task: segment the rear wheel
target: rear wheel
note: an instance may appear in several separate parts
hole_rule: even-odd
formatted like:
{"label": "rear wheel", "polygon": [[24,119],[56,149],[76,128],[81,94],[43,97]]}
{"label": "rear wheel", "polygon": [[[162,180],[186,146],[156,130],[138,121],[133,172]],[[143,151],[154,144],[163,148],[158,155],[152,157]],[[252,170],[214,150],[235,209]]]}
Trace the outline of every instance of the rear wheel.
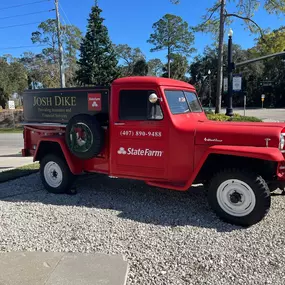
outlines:
{"label": "rear wheel", "polygon": [[55,194],[69,193],[73,182],[75,177],[71,172],[66,162],[62,157],[51,154],[48,154],[41,160],[40,165],[40,174],[43,184],[48,191]]}
{"label": "rear wheel", "polygon": [[261,176],[251,173],[244,172],[238,169],[236,170],[225,170],[216,174],[210,182],[208,189],[208,202],[216,214],[223,220],[230,223],[243,226],[250,226],[262,220],[269,211],[271,202],[270,192],[268,186]]}

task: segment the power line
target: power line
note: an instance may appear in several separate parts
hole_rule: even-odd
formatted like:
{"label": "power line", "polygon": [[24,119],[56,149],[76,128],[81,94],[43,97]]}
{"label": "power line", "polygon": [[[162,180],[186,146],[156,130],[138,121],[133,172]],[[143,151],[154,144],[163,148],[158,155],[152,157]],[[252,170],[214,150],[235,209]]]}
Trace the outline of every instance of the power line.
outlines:
{"label": "power line", "polygon": [[64,25],[62,26],[63,30],[63,33],[62,34],[65,39],[68,40],[67,31],[67,27],[66,29],[67,24],[64,18],[65,17],[61,17]]}
{"label": "power line", "polygon": [[59,2],[59,6],[60,8],[63,12],[66,18],[70,25],[72,25],[68,17],[63,8],[61,4]]}
{"label": "power line", "polygon": [[40,11],[31,13],[16,15],[5,17],[0,18],[0,20],[12,18],[24,16],[39,14],[43,13],[50,12],[54,11],[56,9],[52,9],[50,10]]}
{"label": "power line", "polygon": [[48,2],[51,0],[43,0],[41,1],[37,1],[23,4],[11,6],[2,8],[0,8],[0,11],[14,8],[25,6],[39,3]]}
{"label": "power line", "polygon": [[0,29],[13,28],[14,27],[25,26],[29,25],[38,24],[42,22],[33,22],[33,23],[19,24],[18,25],[4,26],[0,27]]}
{"label": "power line", "polygon": [[41,47],[47,47],[47,45],[31,45],[29,46],[19,46],[9,47],[1,48],[0,46],[0,50],[8,50],[15,49],[26,48],[30,48],[34,47],[32,48]]}

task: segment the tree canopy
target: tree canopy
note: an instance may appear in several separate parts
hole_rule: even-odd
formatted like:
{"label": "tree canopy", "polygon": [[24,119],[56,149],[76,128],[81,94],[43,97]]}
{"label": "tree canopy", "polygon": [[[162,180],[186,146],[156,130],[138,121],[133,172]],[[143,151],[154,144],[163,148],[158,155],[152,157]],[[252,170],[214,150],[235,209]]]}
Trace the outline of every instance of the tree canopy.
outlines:
{"label": "tree canopy", "polygon": [[162,74],[164,66],[161,60],[156,58],[149,60],[147,64],[148,64],[148,75],[158,77],[160,77]]}
{"label": "tree canopy", "polygon": [[153,24],[153,32],[147,42],[154,46],[151,50],[151,52],[158,51],[167,50],[167,69],[168,77],[171,77],[171,54],[178,53],[182,55],[188,56],[196,50],[193,47],[194,40],[194,36],[189,27],[188,23],[178,16],[170,14],[166,14],[158,21]]}
{"label": "tree canopy", "polygon": [[0,58],[0,105],[4,110],[9,97],[14,93],[20,93],[25,89],[27,88],[28,84],[27,75],[25,69],[23,65],[17,61],[12,60],[12,62],[7,63],[7,58]]}
{"label": "tree canopy", "polygon": [[[252,33],[259,33],[263,37],[264,31],[253,19],[254,15],[261,7],[269,13],[278,15],[285,12],[285,0],[271,1],[273,0],[265,0],[261,1],[257,0],[238,0],[226,2],[226,0],[215,1],[214,5],[208,8],[206,12],[202,17],[202,22],[196,26],[194,30],[197,32],[209,32],[213,34],[215,40],[218,39],[216,43],[218,47],[218,68],[217,81],[216,104],[216,113],[220,113],[221,107],[221,102],[223,75],[223,53],[224,43],[225,27],[230,25],[234,19],[242,20],[245,24],[245,28],[249,30]],[[231,11],[229,11],[228,2],[234,3],[235,8]],[[181,0],[169,0],[175,4],[179,4]]]}
{"label": "tree canopy", "polygon": [[[184,56],[180,54],[171,54],[170,57],[170,62],[171,74],[172,72],[171,78],[183,81],[188,81],[187,77],[186,79],[186,74],[189,68],[189,64],[187,58]],[[165,65],[163,71],[164,69],[163,77],[169,77],[168,74],[168,70],[167,65]]]}
{"label": "tree canopy", "polygon": [[[220,111],[222,104],[224,105],[227,94],[223,90],[223,77],[227,77],[227,71],[224,64],[227,60],[227,46],[224,39],[226,28],[235,20],[245,24],[245,28],[256,37],[256,44],[249,49],[243,49],[233,41],[233,60],[237,62],[283,51],[285,47],[285,30],[284,25],[274,30],[264,30],[254,20],[255,13],[261,9],[273,14],[282,14],[285,10],[285,0],[273,1],[265,0],[261,1],[253,0],[232,0],[230,4],[224,0],[218,0],[209,7],[197,26],[191,28],[180,16],[167,14],[153,24],[153,31],[147,41],[151,46],[150,52],[161,51],[166,51],[166,59],[146,57],[140,47],[136,46],[132,47],[127,43],[113,44],[109,36],[108,30],[101,15],[102,10],[98,6],[96,1],[88,18],[87,31],[84,38],[79,28],[73,25],[61,25],[60,36],[63,47],[64,59],[64,70],[66,81],[66,87],[85,85],[109,85],[115,78],[124,76],[143,75],[170,77],[192,83],[197,88],[200,98],[207,104],[207,100],[216,101],[216,112]],[[32,33],[31,39],[34,44],[44,46],[41,52],[37,53],[26,51],[18,59],[9,54],[1,56],[0,69],[0,102],[3,107],[9,97],[15,92],[20,92],[25,88],[51,88],[60,86],[58,47],[56,24],[55,19],[47,19]],[[247,92],[248,105],[253,106],[260,104],[260,94],[266,94],[265,106],[285,106],[285,80],[285,56],[268,59],[236,68],[234,72],[242,74],[243,91]],[[205,51],[191,58],[194,50],[194,35],[199,32],[211,33],[214,37],[213,45],[205,47]],[[241,97],[234,93],[234,104],[241,104]],[[264,81],[271,82],[269,87],[264,86]],[[180,0],[169,0],[178,5]]]}
{"label": "tree canopy", "polygon": [[134,66],[132,75],[137,76],[146,76],[148,73],[148,67],[147,62],[143,59],[141,59],[137,61]]}
{"label": "tree canopy", "polygon": [[121,64],[119,65],[120,69],[120,72],[121,76],[128,76],[132,75],[134,67],[137,61],[146,59],[145,58],[145,56],[140,49],[141,48],[133,48],[126,44],[121,44],[117,45],[114,45],[115,49],[119,62],[121,61]]}

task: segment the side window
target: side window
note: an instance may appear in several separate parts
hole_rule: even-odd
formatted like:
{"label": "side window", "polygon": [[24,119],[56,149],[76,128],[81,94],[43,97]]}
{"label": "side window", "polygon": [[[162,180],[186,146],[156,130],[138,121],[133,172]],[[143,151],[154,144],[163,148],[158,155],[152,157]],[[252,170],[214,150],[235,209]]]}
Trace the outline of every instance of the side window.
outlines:
{"label": "side window", "polygon": [[184,95],[183,91],[179,90],[174,90],[170,91],[166,90],[165,93],[170,109],[173,115],[174,114],[180,114],[190,112],[190,110]]}
{"label": "side window", "polygon": [[119,96],[119,119],[122,120],[159,120],[163,119],[163,114],[160,106],[158,101],[157,103],[153,104],[149,102],[149,95],[156,92],[151,90],[121,90]]}

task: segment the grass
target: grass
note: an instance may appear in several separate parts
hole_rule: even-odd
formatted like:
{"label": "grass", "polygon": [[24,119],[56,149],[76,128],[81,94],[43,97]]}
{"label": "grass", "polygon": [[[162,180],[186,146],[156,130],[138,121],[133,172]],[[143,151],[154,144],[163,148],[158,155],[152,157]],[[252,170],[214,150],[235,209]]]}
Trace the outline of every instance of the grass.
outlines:
{"label": "grass", "polygon": [[12,129],[14,128],[9,128],[1,129],[0,127],[0,133],[21,133],[23,132],[23,128],[18,128]]}
{"label": "grass", "polygon": [[6,182],[12,180],[25,176],[38,172],[39,168],[39,163],[35,163],[27,165],[21,167],[6,171],[0,172],[0,183]]}

